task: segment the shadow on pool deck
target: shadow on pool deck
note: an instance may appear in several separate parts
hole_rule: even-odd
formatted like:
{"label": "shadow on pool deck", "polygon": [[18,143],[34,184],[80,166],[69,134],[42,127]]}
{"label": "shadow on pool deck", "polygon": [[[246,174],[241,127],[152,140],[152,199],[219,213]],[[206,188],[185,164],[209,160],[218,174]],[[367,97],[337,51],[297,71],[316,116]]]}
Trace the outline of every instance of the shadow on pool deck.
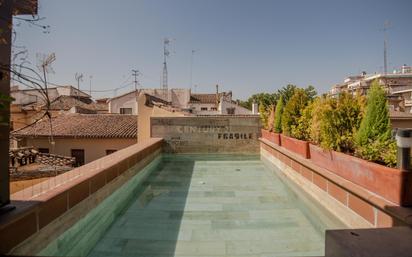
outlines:
{"label": "shadow on pool deck", "polygon": [[164,156],[159,168],[151,173],[133,195],[133,199],[92,250],[88,256],[150,256],[154,255],[159,256],[174,256],[176,245],[178,240],[190,235],[179,232],[188,194],[195,163],[194,158],[186,158],[184,156],[172,159]]}

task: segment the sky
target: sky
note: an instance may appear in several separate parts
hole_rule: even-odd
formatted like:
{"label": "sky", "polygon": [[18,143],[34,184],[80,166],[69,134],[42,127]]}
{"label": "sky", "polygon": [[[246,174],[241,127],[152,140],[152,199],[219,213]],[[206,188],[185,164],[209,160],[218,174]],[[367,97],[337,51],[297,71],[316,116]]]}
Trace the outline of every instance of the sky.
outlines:
{"label": "sky", "polygon": [[192,91],[213,93],[217,83],[222,91],[232,90],[235,98],[246,99],[253,94],[261,92],[273,92],[289,83],[304,87],[311,84],[321,93],[325,92],[348,76],[358,74],[364,71],[371,73],[383,71],[383,26],[387,19],[391,25],[387,31],[388,45],[388,68],[392,70],[404,64],[412,65],[412,0],[343,1],[327,0],[120,0],[39,0],[39,16],[46,18],[40,23],[51,27],[47,33],[35,26],[15,20],[16,35],[15,44],[28,49],[28,59],[35,68],[39,54],[55,53],[56,59],[52,66],[54,71],[48,74],[49,81],[61,85],[77,85],[75,73],[85,74],[80,87],[88,93],[91,75],[92,94],[95,98],[118,95],[134,88],[131,69],[140,70],[139,86],[143,88],[160,88],[163,60],[163,41],[165,37],[170,38],[170,56],[168,60],[169,88],[190,88],[192,71]]}

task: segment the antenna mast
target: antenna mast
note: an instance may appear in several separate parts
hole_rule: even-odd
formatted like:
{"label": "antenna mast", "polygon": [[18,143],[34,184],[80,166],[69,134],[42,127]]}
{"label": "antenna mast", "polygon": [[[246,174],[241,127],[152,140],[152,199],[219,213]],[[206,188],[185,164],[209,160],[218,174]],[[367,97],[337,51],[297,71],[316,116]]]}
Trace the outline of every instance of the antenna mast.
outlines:
{"label": "antenna mast", "polygon": [[163,66],[163,80],[162,87],[164,95],[164,100],[168,100],[168,80],[167,61],[168,56],[169,58],[170,53],[167,48],[170,43],[170,39],[166,38],[164,40],[164,50],[163,55],[164,59]]}
{"label": "antenna mast", "polygon": [[384,24],[383,30],[384,34],[384,73],[386,76],[387,72],[387,35],[386,31],[388,30],[390,26],[390,23],[387,19]]}

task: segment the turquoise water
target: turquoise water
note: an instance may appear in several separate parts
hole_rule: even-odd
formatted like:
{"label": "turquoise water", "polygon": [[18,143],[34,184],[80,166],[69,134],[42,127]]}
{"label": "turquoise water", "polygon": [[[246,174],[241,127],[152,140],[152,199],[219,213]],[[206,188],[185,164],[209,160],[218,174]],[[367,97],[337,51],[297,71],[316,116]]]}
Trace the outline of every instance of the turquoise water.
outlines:
{"label": "turquoise water", "polygon": [[324,255],[324,230],[328,228],[342,228],[342,224],[298,190],[293,185],[277,175],[278,171],[272,167],[266,167],[258,156],[205,155],[163,155],[107,199],[81,221],[42,251],[39,255],[70,256],[155,256],[159,257],[168,256],[309,256]]}

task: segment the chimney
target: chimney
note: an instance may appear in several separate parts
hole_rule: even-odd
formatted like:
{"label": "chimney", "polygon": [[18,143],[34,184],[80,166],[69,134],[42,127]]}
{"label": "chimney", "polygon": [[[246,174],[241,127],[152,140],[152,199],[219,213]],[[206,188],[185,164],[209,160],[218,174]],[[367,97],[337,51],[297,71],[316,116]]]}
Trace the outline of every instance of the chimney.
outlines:
{"label": "chimney", "polygon": [[252,114],[253,114],[257,115],[258,113],[258,104],[254,101],[253,100],[252,107]]}
{"label": "chimney", "polygon": [[220,101],[219,96],[219,87],[217,83],[216,86],[216,105],[220,104],[219,103],[219,99]]}

